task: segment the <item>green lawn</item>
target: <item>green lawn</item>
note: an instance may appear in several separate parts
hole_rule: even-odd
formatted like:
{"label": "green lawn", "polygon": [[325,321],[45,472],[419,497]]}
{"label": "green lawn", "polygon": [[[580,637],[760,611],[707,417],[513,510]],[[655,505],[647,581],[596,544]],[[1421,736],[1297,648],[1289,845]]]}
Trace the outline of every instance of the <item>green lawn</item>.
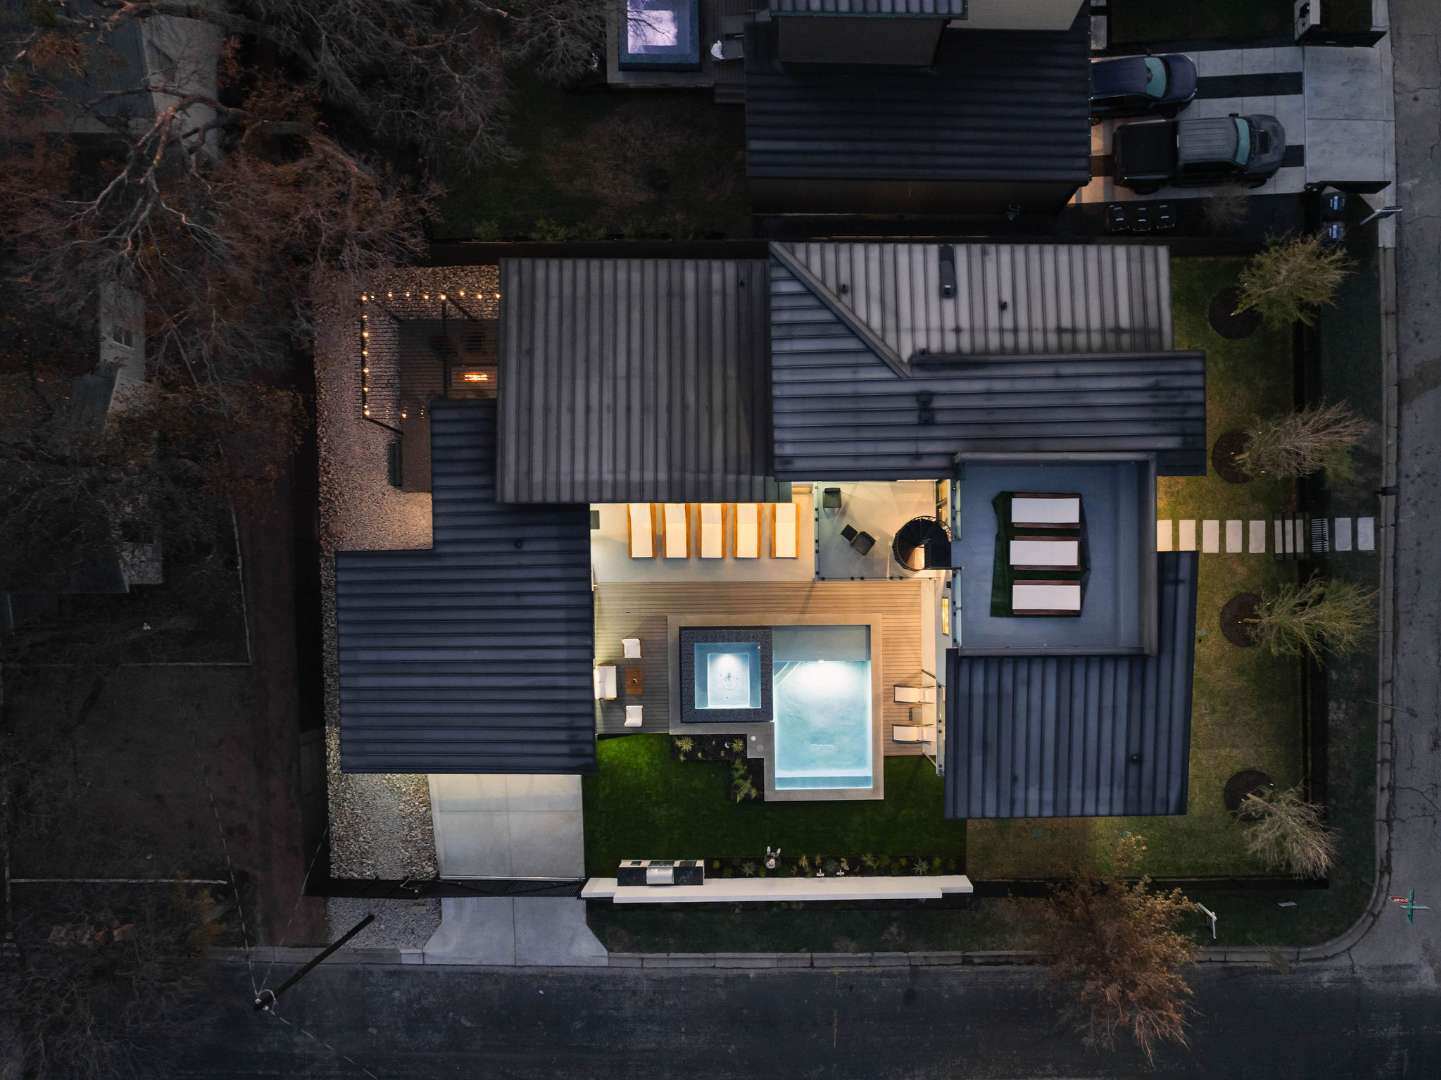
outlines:
{"label": "green lawn", "polygon": [[690,858],[762,855],[768,844],[791,854],[854,855],[963,855],[965,848],[965,824],[943,818],[942,782],[929,762],[921,757],[890,757],[885,760],[885,800],[878,801],[735,803],[729,798],[729,768],[722,763],[678,762],[671,756],[669,735],[639,735],[601,740],[598,745],[598,771],[583,780],[587,872],[612,877],[619,860],[627,858]]}
{"label": "green lawn", "polygon": [[714,105],[708,93],[669,91],[565,91],[523,76],[517,79],[509,130],[518,154],[516,162],[472,171],[458,167],[443,178],[446,193],[434,231],[438,239],[529,239],[550,241],[667,236],[676,239],[750,235],[749,206],[744,174],[743,110]]}
{"label": "green lawn", "polygon": [[1250,41],[1286,36],[1291,29],[1292,7],[1290,0],[1216,0],[1203,4],[1164,3],[1160,0],[1110,0],[1110,37],[1112,45],[1159,43],[1195,40],[1235,42],[1239,44]]}

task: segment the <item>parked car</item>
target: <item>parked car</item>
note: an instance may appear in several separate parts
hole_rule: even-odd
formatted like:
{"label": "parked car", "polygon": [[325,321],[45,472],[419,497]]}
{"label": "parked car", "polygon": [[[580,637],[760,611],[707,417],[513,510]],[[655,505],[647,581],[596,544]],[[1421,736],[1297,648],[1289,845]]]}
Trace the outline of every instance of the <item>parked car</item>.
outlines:
{"label": "parked car", "polygon": [[1226,117],[1138,122],[1117,127],[1112,140],[1116,182],[1140,194],[1149,194],[1166,185],[1189,186],[1237,183],[1258,187],[1278,170],[1285,152],[1286,140],[1284,128],[1274,116],[1256,114],[1244,116],[1233,114]]}
{"label": "parked car", "polygon": [[1091,114],[1094,121],[1104,118],[1158,114],[1168,118],[1174,117],[1195,98],[1198,86],[1196,65],[1184,54],[1158,55],[1118,57],[1094,61],[1091,65]]}

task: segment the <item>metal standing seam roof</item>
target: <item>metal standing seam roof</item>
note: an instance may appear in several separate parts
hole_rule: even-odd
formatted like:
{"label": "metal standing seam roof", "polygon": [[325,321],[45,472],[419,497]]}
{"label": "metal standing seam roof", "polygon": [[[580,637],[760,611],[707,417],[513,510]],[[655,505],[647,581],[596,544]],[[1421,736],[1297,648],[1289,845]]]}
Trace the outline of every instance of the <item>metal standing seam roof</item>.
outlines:
{"label": "metal standing seam roof", "polygon": [[394,773],[577,773],[594,769],[593,630],[588,511],[584,506],[517,507],[497,504],[495,488],[496,402],[437,402],[431,406],[433,549],[410,551],[340,552],[335,556],[342,771]]}
{"label": "metal standing seam roof", "polygon": [[944,799],[948,818],[1010,818],[1184,814],[1187,802],[1198,555],[1191,552],[1158,554],[1159,599],[1158,648],[1152,656],[1085,656],[979,657],[947,651]]}
{"label": "metal standing seam roof", "polygon": [[[905,361],[919,354],[1010,354],[1165,351],[1173,347],[1169,249],[1163,245],[954,243],[816,243],[773,244],[812,273],[835,304],[848,308]],[[942,296],[943,263],[952,267],[953,296]]]}
{"label": "metal standing seam roof", "polygon": [[1069,31],[966,30],[944,35],[940,62],[927,68],[869,68],[854,65],[785,67],[776,59],[773,27],[753,26],[747,37],[746,76],[747,174],[752,178],[1038,182],[1080,186],[1090,181],[1089,66],[1088,18],[1079,17]]}
{"label": "metal standing seam roof", "polygon": [[508,259],[501,263],[500,498],[515,503],[662,501],[789,501],[789,486],[772,479],[766,269],[764,259]]}
{"label": "metal standing seam roof", "polygon": [[1158,473],[1199,473],[1205,470],[1205,357],[1199,352],[1096,353],[938,358],[917,358],[906,377],[851,328],[836,310],[777,258],[771,263],[772,383],[776,475],[791,480],[933,479],[950,475],[957,453],[1155,453]]}
{"label": "metal standing seam roof", "polygon": [[767,7],[773,15],[902,16],[950,18],[965,18],[968,0],[769,0]]}

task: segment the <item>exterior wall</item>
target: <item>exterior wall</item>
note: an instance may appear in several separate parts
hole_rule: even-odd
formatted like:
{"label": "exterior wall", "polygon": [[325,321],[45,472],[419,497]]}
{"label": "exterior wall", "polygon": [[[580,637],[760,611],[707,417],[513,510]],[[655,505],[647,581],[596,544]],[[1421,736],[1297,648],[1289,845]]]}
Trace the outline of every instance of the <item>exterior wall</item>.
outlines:
{"label": "exterior wall", "polygon": [[1081,0],[970,0],[966,18],[953,23],[954,28],[965,29],[1065,30],[1071,26],[1081,8]]}
{"label": "exterior wall", "polygon": [[899,18],[877,18],[861,16],[823,16],[811,17],[794,15],[780,18],[779,57],[784,62],[851,64],[930,65],[934,59],[940,35],[945,26],[945,19]]}

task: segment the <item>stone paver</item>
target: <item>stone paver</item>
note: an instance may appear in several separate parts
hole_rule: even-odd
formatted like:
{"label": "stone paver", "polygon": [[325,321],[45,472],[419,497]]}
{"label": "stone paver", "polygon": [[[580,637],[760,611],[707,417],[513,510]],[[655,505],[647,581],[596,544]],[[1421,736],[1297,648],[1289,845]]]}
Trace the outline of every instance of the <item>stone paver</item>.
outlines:
{"label": "stone paver", "polygon": [[1202,553],[1219,553],[1220,522],[1211,518],[1202,522]]}
{"label": "stone paver", "polygon": [[1192,520],[1180,520],[1179,525],[1179,539],[1177,549],[1181,551],[1196,551],[1196,522]]}
{"label": "stone paver", "polygon": [[1375,551],[1375,521],[1374,517],[1357,518],[1356,525],[1356,545],[1358,551]]}
{"label": "stone paver", "polygon": [[1243,522],[1239,520],[1227,520],[1225,527],[1225,549],[1228,554],[1243,553]]}
{"label": "stone paver", "polygon": [[1257,554],[1266,553],[1266,522],[1262,520],[1250,520],[1249,525],[1249,540],[1248,549],[1250,553]]}
{"label": "stone paver", "polygon": [[1156,544],[1158,552],[1171,552],[1173,544],[1173,522],[1169,519],[1162,519],[1157,521],[1157,539]]}
{"label": "stone paver", "polygon": [[1352,550],[1352,518],[1336,518],[1334,534],[1334,550],[1338,552],[1348,552]]}

